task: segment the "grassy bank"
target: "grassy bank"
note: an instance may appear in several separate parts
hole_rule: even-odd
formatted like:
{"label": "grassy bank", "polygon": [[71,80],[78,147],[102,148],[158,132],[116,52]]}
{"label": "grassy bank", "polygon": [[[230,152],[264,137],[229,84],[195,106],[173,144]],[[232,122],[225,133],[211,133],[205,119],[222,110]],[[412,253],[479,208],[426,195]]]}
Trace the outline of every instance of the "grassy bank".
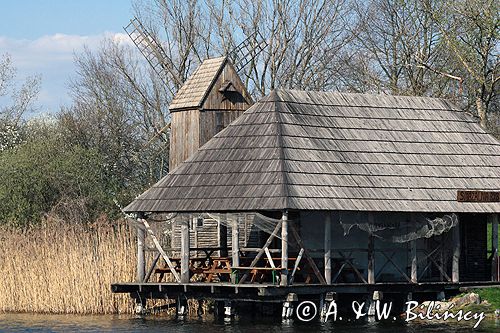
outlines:
{"label": "grassy bank", "polygon": [[480,296],[481,300],[487,300],[490,305],[491,303],[491,306],[493,310],[498,309],[500,309],[500,288],[484,288],[480,289],[475,289],[472,291],[476,293]]}
{"label": "grassy bank", "polygon": [[135,247],[134,236],[125,223],[112,223],[103,218],[89,226],[73,225],[52,219],[45,221],[42,225],[24,230],[0,227],[0,311],[55,313],[93,314],[126,313],[134,309],[128,294],[111,294],[110,283],[120,281],[133,281],[135,276]]}

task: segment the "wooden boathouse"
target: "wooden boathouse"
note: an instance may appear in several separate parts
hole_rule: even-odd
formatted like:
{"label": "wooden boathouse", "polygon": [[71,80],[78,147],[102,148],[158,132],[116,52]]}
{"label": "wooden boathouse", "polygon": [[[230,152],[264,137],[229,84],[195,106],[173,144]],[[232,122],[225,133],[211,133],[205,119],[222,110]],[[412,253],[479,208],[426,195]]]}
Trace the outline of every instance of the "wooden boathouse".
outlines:
{"label": "wooden boathouse", "polygon": [[[203,62],[172,102],[171,172],[123,209],[136,217],[138,231],[137,281],[112,284],[113,292],[128,293],[144,306],[147,298],[175,298],[182,296],[221,300],[282,302],[304,298],[323,299],[330,293],[369,295],[375,291],[402,294],[457,292],[461,287],[498,284],[498,226],[500,211],[500,142],[481,128],[474,119],[448,101],[436,98],[285,90],[275,90],[254,104],[226,57]],[[487,228],[491,228],[491,238],[487,238]]]}

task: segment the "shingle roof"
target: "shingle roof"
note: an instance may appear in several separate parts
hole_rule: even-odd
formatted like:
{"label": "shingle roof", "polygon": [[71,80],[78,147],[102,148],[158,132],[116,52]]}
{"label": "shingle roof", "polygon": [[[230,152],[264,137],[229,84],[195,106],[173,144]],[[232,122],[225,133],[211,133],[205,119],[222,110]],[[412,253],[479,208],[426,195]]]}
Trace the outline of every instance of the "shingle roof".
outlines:
{"label": "shingle roof", "polygon": [[217,57],[219,58],[206,59],[186,81],[177,93],[170,104],[169,109],[171,111],[176,109],[201,107],[207,94],[221,69],[226,62],[227,58],[225,57]]}
{"label": "shingle roof", "polygon": [[195,154],[126,207],[126,211],[162,211],[175,212],[280,210],[285,209],[318,210],[410,211],[445,212],[500,212],[500,203],[469,203],[457,202],[457,189],[500,190],[500,142],[480,128],[475,121],[446,100],[430,98],[279,90],[260,100],[235,121],[209,141]]}

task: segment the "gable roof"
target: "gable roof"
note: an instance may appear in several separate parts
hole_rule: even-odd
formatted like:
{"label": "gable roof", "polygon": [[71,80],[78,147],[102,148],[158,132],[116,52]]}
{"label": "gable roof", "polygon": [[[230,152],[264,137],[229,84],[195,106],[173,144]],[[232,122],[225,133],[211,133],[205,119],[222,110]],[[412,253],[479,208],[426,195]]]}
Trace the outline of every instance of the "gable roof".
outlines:
{"label": "gable roof", "polygon": [[225,129],[213,137],[190,158],[127,206],[125,210],[129,212],[166,212],[241,211],[293,209],[308,210],[416,211],[435,212],[500,212],[500,203],[473,203],[457,202],[457,190],[500,190],[500,142],[477,125],[475,121],[446,100],[431,98],[279,90],[272,93],[255,104]]}
{"label": "gable roof", "polygon": [[227,61],[227,57],[217,57],[219,58],[206,59],[186,81],[174,97],[170,104],[169,109],[171,111],[176,109],[201,107],[205,99],[218,75]]}

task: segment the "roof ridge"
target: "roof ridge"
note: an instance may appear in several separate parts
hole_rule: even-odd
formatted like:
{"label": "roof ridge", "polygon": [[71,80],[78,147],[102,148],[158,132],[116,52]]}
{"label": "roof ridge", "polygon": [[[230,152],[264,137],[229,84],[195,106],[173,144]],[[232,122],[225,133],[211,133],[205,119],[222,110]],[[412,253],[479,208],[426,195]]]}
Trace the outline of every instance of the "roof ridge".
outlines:
{"label": "roof ridge", "polygon": [[229,57],[225,56],[224,57],[220,57],[214,58],[212,59],[217,59],[224,58],[221,62],[218,69],[216,73],[213,77],[204,94],[197,107],[201,107],[205,101],[208,95],[212,89],[220,74],[225,65],[228,63],[228,58]]}
{"label": "roof ridge", "polygon": [[[215,83],[225,65],[228,61],[227,57],[219,57],[215,58],[210,58],[204,59],[194,71],[186,80],[174,95],[169,106],[169,110],[172,111],[186,108],[199,107],[203,104]],[[214,69],[218,62],[219,62],[217,70],[214,75],[210,78],[210,82],[204,81],[203,85],[207,84],[206,87],[202,86],[206,90],[203,90],[203,94],[195,96],[196,100],[196,105],[192,101],[188,102],[183,101],[187,97],[185,95],[190,93],[189,87],[193,84],[200,74],[203,74],[202,70],[205,71],[212,65]]]}
{"label": "roof ridge", "polygon": [[280,171],[282,179],[282,190],[284,198],[284,205],[283,209],[290,209],[289,196],[289,184],[285,162],[284,149],[282,130],[282,123],[279,102],[281,101],[280,97],[274,89],[270,94],[270,101],[274,102],[274,112],[276,116],[276,133],[278,141],[279,156],[280,166]]}

